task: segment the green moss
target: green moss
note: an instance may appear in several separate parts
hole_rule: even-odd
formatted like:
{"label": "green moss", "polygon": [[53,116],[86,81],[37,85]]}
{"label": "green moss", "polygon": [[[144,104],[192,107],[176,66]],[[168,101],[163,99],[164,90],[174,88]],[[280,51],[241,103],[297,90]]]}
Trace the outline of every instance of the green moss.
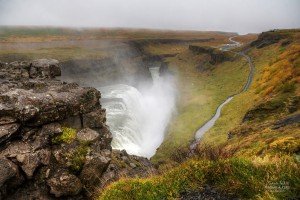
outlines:
{"label": "green moss", "polygon": [[76,137],[76,131],[77,133],[76,129],[71,128],[67,127],[62,127],[62,132],[61,134],[57,136],[52,138],[52,142],[55,144],[66,143],[71,143]]}
{"label": "green moss", "polygon": [[86,153],[87,155],[89,149],[88,145],[84,144],[80,144],[79,147],[77,147],[75,151],[70,155],[69,160],[70,158],[70,163],[71,165],[69,167],[70,170],[75,173],[80,172],[85,162],[86,157]]}
{"label": "green moss", "polygon": [[[69,152],[64,152],[64,156],[66,156],[69,162],[68,166],[71,171],[75,173],[80,172],[85,162],[86,154],[88,153],[89,149],[89,144],[90,143],[84,142],[79,143],[77,147],[76,145],[75,147],[73,147],[76,149]],[[66,143],[70,144],[71,143],[75,140],[77,130],[72,128],[66,127],[62,127],[62,134],[59,135],[51,139],[54,144]]]}

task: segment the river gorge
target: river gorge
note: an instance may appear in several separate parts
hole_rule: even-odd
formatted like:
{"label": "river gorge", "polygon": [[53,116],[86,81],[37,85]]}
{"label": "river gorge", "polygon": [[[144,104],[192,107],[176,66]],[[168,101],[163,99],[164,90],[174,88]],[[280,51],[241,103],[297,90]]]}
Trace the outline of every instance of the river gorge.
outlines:
{"label": "river gorge", "polygon": [[156,150],[163,141],[166,128],[175,109],[175,103],[176,91],[173,77],[169,76],[160,76],[159,67],[151,67],[149,69],[153,82],[149,89],[147,86],[139,90],[132,86],[121,84],[111,85],[103,87],[99,87],[98,89],[102,94],[101,104],[106,109],[107,117],[107,123],[113,135],[112,147],[120,150],[125,149],[130,154],[142,156],[149,158],[155,154]]}

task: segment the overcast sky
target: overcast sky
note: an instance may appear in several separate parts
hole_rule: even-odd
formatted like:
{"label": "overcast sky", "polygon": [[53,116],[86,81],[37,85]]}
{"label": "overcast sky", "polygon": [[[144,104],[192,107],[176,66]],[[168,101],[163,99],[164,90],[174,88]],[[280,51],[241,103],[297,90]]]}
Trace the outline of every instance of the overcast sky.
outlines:
{"label": "overcast sky", "polygon": [[181,30],[207,30],[230,31],[242,33],[259,32],[276,28],[300,28],[300,0],[0,0],[0,25],[43,25],[64,26],[87,27],[121,27],[144,28],[170,29]]}

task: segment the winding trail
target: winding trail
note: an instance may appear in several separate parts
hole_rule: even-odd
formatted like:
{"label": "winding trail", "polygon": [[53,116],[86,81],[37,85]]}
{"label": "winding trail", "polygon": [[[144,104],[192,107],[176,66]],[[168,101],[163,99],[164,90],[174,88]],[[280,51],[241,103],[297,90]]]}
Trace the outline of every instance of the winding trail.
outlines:
{"label": "winding trail", "polygon": [[229,40],[231,42],[230,44],[226,44],[221,47],[220,50],[225,51],[230,51],[245,58],[248,62],[250,71],[246,82],[242,90],[239,92],[230,96],[223,102],[219,105],[213,117],[209,120],[201,127],[196,131],[195,136],[195,140],[191,143],[190,148],[192,152],[196,149],[197,145],[204,134],[211,128],[212,128],[217,120],[221,115],[222,108],[227,104],[237,95],[248,90],[251,84],[254,74],[254,65],[251,58],[243,52],[234,52],[230,50],[241,45],[242,44],[232,39],[235,37],[230,37]]}

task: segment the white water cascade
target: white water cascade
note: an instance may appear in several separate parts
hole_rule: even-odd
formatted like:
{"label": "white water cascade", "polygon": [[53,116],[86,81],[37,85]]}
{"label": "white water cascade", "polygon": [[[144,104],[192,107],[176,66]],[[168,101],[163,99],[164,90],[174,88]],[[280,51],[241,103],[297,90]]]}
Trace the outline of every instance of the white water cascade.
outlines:
{"label": "white water cascade", "polygon": [[130,154],[142,156],[149,158],[155,154],[156,150],[163,141],[166,128],[173,112],[175,108],[175,92],[174,81],[169,77],[163,77],[159,76],[159,67],[149,68],[153,81],[152,87],[140,92],[135,88],[131,86],[120,84],[97,88],[101,91],[102,97],[101,104],[106,109],[107,123],[113,135],[112,147],[115,149],[125,149]]}

